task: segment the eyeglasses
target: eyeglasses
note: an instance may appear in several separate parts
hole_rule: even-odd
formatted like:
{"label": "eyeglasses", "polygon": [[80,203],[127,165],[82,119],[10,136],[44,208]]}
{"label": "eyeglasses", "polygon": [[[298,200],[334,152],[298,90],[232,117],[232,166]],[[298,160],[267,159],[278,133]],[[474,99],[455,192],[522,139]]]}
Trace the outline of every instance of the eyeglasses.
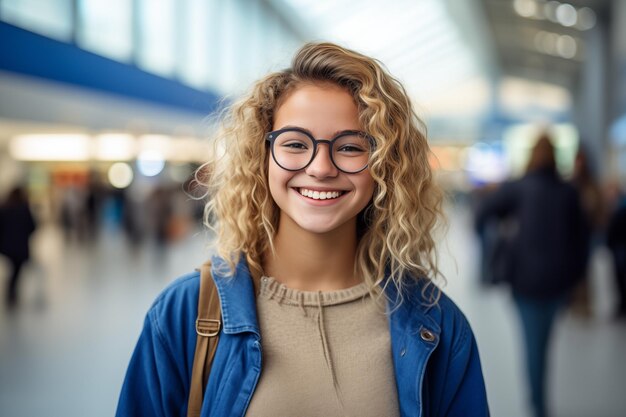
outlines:
{"label": "eyeglasses", "polygon": [[363,132],[354,130],[342,131],[330,140],[316,139],[308,132],[303,129],[295,128],[285,128],[267,133],[266,139],[270,144],[273,158],[277,165],[286,170],[291,171],[301,170],[309,166],[317,154],[317,148],[320,143],[328,144],[330,152],[330,158],[335,167],[342,172],[352,174],[360,172],[367,168],[370,156],[375,144],[374,138]]}

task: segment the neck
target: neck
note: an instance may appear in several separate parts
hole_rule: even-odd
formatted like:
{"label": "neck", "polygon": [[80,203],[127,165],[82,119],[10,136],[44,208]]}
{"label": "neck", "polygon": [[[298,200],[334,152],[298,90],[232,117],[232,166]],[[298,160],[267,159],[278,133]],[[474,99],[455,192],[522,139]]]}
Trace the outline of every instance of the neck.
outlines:
{"label": "neck", "polygon": [[348,288],[359,283],[360,279],[354,274],[354,262],[356,254],[357,241],[356,236],[356,222],[352,222],[327,233],[312,233],[287,223],[294,223],[291,219],[281,220],[274,241],[275,253],[267,252],[264,257],[264,270],[266,275],[271,276],[279,282],[290,288],[308,291],[327,291]]}

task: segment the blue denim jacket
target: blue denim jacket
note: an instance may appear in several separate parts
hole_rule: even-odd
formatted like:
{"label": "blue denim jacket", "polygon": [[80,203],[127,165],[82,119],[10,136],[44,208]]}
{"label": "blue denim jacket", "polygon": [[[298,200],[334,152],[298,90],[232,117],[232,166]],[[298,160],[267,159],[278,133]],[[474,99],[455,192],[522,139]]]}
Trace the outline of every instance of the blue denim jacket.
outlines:
{"label": "blue denim jacket", "polygon": [[[401,415],[405,417],[412,416],[483,417],[489,414],[483,377],[476,343],[468,322],[456,305],[442,293],[438,303],[429,307],[423,300],[422,285],[416,284],[404,294],[402,303],[389,307],[389,317],[392,351]],[[129,365],[117,409],[116,417],[143,416],[166,417],[185,416],[196,341],[195,324],[199,286],[199,272],[194,272],[178,279],[162,292],[148,312],[143,329]],[[221,301],[223,326],[205,394],[202,410],[202,417],[244,416],[258,381],[262,367],[262,342],[256,315],[254,287],[246,263],[241,261],[233,277],[225,277],[215,268],[220,259],[213,259],[213,274]],[[388,289],[389,300],[399,299],[393,289]]]}

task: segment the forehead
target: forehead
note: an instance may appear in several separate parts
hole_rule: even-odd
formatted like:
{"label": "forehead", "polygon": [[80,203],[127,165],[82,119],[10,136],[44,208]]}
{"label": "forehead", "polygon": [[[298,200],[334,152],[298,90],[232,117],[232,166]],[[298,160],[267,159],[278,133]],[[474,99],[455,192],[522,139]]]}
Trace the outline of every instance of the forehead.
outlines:
{"label": "forehead", "polygon": [[304,84],[297,87],[282,100],[275,113],[273,129],[279,129],[288,126],[295,126],[305,128],[314,132],[327,131],[333,131],[345,129],[360,129],[358,109],[351,95],[343,88],[330,84]]}

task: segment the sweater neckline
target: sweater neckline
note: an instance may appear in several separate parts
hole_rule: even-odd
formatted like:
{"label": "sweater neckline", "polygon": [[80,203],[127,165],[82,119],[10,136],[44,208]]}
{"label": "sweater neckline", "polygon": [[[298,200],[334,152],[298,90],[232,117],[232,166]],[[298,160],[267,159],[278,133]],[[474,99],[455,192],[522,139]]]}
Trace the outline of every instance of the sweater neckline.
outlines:
{"label": "sweater neckline", "polygon": [[347,303],[364,297],[369,294],[368,286],[363,282],[351,287],[344,289],[328,291],[307,291],[289,288],[272,277],[264,276],[261,279],[260,292],[259,296],[270,299],[277,298],[281,304],[312,307],[337,305]]}

